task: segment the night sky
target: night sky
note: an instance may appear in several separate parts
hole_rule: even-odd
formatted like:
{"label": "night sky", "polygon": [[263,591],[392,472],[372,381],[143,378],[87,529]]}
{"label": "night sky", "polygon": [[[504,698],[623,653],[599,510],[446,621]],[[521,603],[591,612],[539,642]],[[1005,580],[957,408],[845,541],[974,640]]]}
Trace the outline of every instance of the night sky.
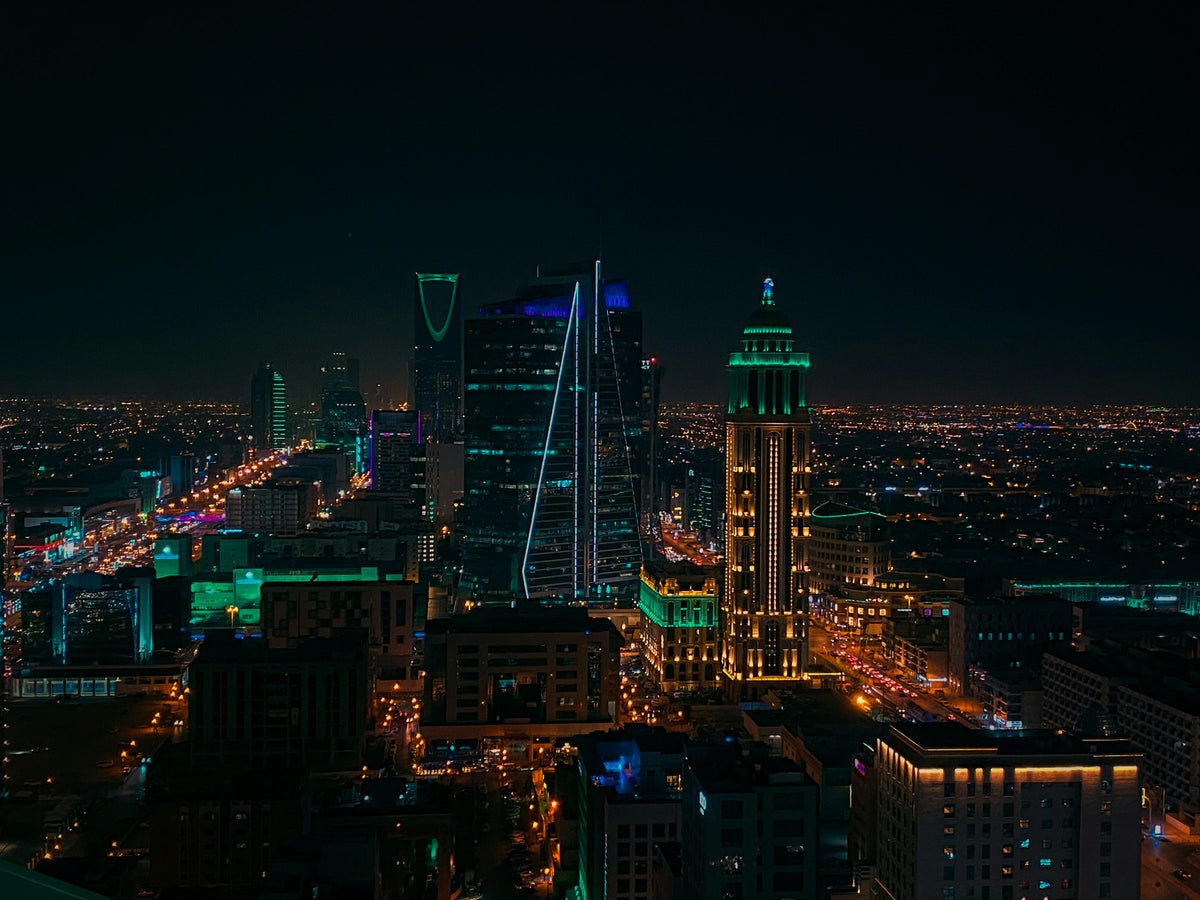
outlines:
{"label": "night sky", "polygon": [[811,402],[1200,403],[1198,252],[1198,6],[1184,3],[1096,8],[1072,4],[802,4],[783,14],[747,4],[472,4],[367,16],[342,6],[252,5],[194,18],[163,4],[147,17],[114,18],[111,4],[6,12],[0,26],[3,121],[1,395],[104,394],[244,400],[257,362],[278,364],[299,398],[315,396],[322,357],[336,349],[362,358],[364,379],[399,398],[407,381],[413,270],[462,272],[467,309],[508,296],[535,269],[602,254],[609,276],[630,278],[634,305],[645,312],[647,351],[665,362],[667,399],[723,400],[725,361],[768,273],[812,360]]}

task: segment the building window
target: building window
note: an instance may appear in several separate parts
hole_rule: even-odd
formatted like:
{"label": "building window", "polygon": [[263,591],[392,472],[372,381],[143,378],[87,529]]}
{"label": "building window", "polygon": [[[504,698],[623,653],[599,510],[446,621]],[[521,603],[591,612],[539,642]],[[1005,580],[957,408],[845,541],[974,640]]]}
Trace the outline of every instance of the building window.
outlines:
{"label": "building window", "polygon": [[953,845],[943,847],[943,854],[945,859],[953,861],[955,857],[955,850]]}
{"label": "building window", "polygon": [[953,817],[955,814],[955,804],[952,803],[948,804],[944,804],[943,809],[943,813],[944,817]]}

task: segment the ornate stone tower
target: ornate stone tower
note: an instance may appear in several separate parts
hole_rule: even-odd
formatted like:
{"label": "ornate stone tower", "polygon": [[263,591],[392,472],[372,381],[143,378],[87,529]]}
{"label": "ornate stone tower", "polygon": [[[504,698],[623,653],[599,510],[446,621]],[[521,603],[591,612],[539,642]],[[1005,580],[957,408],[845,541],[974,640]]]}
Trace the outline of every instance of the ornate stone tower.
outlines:
{"label": "ornate stone tower", "polygon": [[758,699],[767,689],[792,686],[803,679],[807,662],[808,593],[805,546],[808,535],[809,483],[811,468],[811,409],[807,404],[805,378],[810,356],[795,350],[793,330],[787,316],[776,308],[773,280],[764,280],[761,305],[751,316],[742,333],[742,350],[729,354],[729,397],[726,419],[726,490],[725,591],[722,603],[723,621],[722,671],[728,696],[733,701]]}

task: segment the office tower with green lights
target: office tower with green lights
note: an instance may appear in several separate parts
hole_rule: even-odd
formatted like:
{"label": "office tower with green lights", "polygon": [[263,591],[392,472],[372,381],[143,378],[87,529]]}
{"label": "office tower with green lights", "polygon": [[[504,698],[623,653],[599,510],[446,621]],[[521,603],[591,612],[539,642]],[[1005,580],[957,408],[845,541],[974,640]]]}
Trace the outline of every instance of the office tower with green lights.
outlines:
{"label": "office tower with green lights", "polygon": [[251,381],[251,410],[252,446],[260,454],[289,446],[290,438],[285,381],[280,371],[267,364],[262,364],[256,372]]}

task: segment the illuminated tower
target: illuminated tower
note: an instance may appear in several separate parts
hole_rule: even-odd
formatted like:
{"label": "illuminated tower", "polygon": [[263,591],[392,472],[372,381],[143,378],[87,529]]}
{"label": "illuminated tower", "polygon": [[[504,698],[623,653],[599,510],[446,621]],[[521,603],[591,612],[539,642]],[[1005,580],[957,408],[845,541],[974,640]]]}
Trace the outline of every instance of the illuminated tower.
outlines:
{"label": "illuminated tower", "polygon": [[[462,439],[462,390],[463,336],[458,274],[431,274],[415,273],[414,345],[411,382],[413,405],[421,417],[421,431],[427,441],[447,443]],[[444,303],[434,303],[438,292],[434,286],[449,287],[449,300]]]}
{"label": "illuminated tower", "polygon": [[807,587],[805,548],[809,502],[811,412],[806,399],[805,378],[810,356],[796,350],[790,319],[775,307],[773,280],[764,280],[761,307],[751,316],[742,333],[742,350],[729,354],[729,397],[726,420],[726,553],[725,594],[722,601],[723,621],[722,667],[728,696],[734,700],[755,700],[766,690],[796,683],[804,676],[807,659]]}
{"label": "illuminated tower", "polygon": [[282,373],[267,364],[262,364],[253,377],[251,387],[251,418],[253,445],[257,451],[264,452],[288,447],[290,438],[286,401],[286,388]]}
{"label": "illuminated tower", "polygon": [[510,602],[514,597],[552,604],[633,605],[637,600],[641,563],[634,459],[641,427],[641,314],[631,310],[627,282],[602,280],[599,260],[554,273],[545,272],[524,287],[517,298],[481,307],[481,318],[466,323],[465,445],[464,566],[462,582],[477,600]]}

